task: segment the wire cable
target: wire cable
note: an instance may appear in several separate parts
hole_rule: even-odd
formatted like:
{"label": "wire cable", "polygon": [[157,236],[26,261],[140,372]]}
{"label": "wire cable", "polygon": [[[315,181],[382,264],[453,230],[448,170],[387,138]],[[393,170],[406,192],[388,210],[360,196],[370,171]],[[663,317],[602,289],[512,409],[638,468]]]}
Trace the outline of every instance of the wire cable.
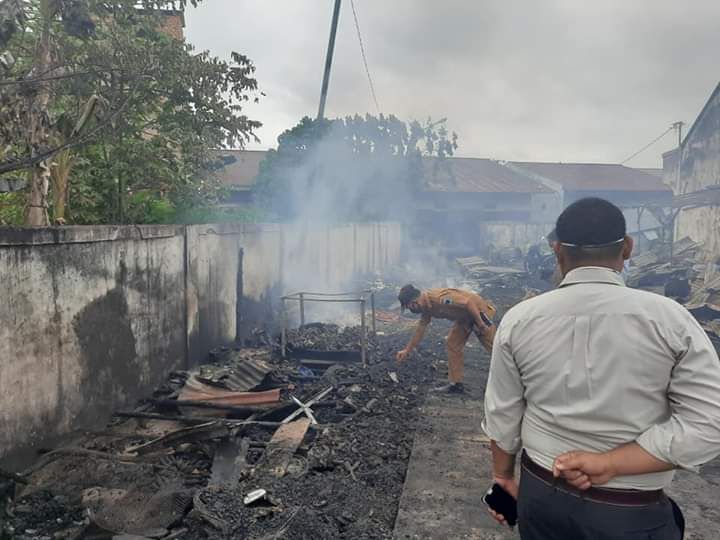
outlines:
{"label": "wire cable", "polygon": [[357,14],[354,2],[354,0],[351,0],[351,7],[361,52],[363,62],[368,80],[373,101],[377,110],[378,114],[380,114],[380,107],[377,98],[373,82],[368,65],[367,59],[361,33]]}
{"label": "wire cable", "polygon": [[674,129],[674,126],[672,126],[669,128],[659,136],[642,148],[624,160],[619,164],[623,165],[637,156],[649,148],[661,139],[668,133]]}

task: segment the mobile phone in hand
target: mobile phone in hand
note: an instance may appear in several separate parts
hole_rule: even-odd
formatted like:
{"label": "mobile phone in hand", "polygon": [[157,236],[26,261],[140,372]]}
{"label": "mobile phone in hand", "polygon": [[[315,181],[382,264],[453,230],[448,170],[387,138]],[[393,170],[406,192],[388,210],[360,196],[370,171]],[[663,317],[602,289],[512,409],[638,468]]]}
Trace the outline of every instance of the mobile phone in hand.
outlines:
{"label": "mobile phone in hand", "polygon": [[480,316],[482,321],[488,326],[492,326],[493,324],[493,322],[482,312],[480,312]]}
{"label": "mobile phone in hand", "polygon": [[512,528],[517,522],[517,503],[516,499],[497,483],[494,483],[484,496],[482,500],[488,507],[498,514],[502,515],[505,519],[508,525]]}

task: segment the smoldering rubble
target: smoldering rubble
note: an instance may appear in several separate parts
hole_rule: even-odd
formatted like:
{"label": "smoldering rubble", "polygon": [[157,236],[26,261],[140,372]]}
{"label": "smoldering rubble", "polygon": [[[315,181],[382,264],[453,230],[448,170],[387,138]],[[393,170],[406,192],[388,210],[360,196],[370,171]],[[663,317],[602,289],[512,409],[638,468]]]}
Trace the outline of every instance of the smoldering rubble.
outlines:
{"label": "smoldering rubble", "polygon": [[[363,286],[376,291],[376,333],[367,327],[367,366],[358,361],[363,335],[360,327],[315,322],[286,331],[285,358],[280,335],[268,336],[259,331],[244,347],[215,349],[206,363],[190,370],[170,373],[165,383],[133,408],[117,411],[104,430],[79,433],[56,448],[43,450],[33,465],[20,473],[0,472],[0,512],[4,537],[21,539],[124,538],[276,538],[391,538],[416,431],[421,427],[421,406],[430,385],[445,377],[445,326],[434,324],[412,363],[396,366],[393,354],[404,346],[416,323],[412,315],[400,313],[396,298],[398,288],[408,276],[405,268],[369,279]],[[670,296],[684,303],[717,345],[720,326],[720,284],[697,244],[681,240],[670,253],[666,246],[650,246],[634,258],[627,275],[628,284]],[[496,303],[499,317],[518,302],[552,288],[543,269],[530,269],[514,249],[503,255],[467,257],[455,261],[456,270],[439,279],[417,275],[417,286],[458,286],[474,290]],[[306,357],[314,350],[322,359]]]}
{"label": "smoldering rubble", "polygon": [[[426,388],[435,377],[434,358],[442,358],[442,348],[422,350],[424,362],[399,368],[390,360],[408,337],[402,334],[408,323],[398,322],[399,333],[370,339],[372,355],[368,366],[342,360],[319,368],[306,367],[298,358],[280,358],[279,340],[263,347],[216,350],[210,362],[190,371],[170,373],[166,383],[132,410],[117,411],[112,422],[102,431],[80,434],[65,445],[44,453],[33,466],[11,480],[17,495],[6,505],[4,533],[13,538],[113,538],[123,534],[144,538],[269,538],[390,537],[412,445],[414,426]],[[357,349],[359,329],[315,324],[291,332],[289,346],[319,348],[327,351]]]}

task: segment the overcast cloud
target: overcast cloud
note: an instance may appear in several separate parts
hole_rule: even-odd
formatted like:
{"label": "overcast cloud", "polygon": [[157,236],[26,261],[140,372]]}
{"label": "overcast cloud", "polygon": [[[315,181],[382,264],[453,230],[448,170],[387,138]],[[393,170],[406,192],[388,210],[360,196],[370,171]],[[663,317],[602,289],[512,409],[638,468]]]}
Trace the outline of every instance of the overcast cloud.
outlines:
{"label": "overcast cloud", "polygon": [[[652,140],[677,119],[692,123],[720,78],[720,0],[442,0],[355,0],[369,63],[381,109],[405,119],[448,118],[448,126],[459,134],[459,155],[514,160],[619,162]],[[316,116],[333,0],[207,0],[187,14],[187,35],[191,44],[225,58],[233,50],[246,54],[256,63],[258,83],[267,95],[260,104],[248,107],[248,115],[263,122],[258,149],[275,147],[277,136],[305,115]],[[375,111],[362,63],[349,0],[343,0],[326,113],[330,117]],[[660,166],[660,154],[674,146],[675,138],[671,133],[628,165],[640,167]]]}

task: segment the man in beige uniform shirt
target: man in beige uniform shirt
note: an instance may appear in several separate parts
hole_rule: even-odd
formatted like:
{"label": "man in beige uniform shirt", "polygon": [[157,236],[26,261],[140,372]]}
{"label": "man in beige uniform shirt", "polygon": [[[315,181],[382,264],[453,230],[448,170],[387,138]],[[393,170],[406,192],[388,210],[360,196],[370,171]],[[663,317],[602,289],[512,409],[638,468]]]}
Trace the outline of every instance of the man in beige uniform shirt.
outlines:
{"label": "man in beige uniform shirt", "polygon": [[491,351],[495,328],[490,321],[496,312],[494,306],[478,295],[472,292],[452,288],[420,290],[409,284],[402,288],[398,297],[402,307],[422,316],[415,333],[406,347],[397,353],[397,362],[403,362],[422,339],[428,325],[433,317],[450,320],[455,322],[447,338],[449,384],[435,390],[457,393],[463,393],[464,357],[464,348],[471,333],[475,330],[481,342],[488,351]]}
{"label": "man in beige uniform shirt", "polygon": [[[720,453],[720,362],[712,343],[688,311],[674,301],[652,293],[626,288],[620,274],[632,250],[632,239],[626,236],[625,220],[619,209],[603,199],[584,199],[570,205],[557,220],[555,250],[564,278],[558,289],[523,302],[508,312],[497,329],[485,400],[485,430],[491,440],[495,480],[518,499],[518,521],[522,540],[645,538],[675,540],[682,538],[682,513],[662,492],[671,483],[674,468],[694,471]],[[514,476],[514,460],[522,449],[520,492]]]}

